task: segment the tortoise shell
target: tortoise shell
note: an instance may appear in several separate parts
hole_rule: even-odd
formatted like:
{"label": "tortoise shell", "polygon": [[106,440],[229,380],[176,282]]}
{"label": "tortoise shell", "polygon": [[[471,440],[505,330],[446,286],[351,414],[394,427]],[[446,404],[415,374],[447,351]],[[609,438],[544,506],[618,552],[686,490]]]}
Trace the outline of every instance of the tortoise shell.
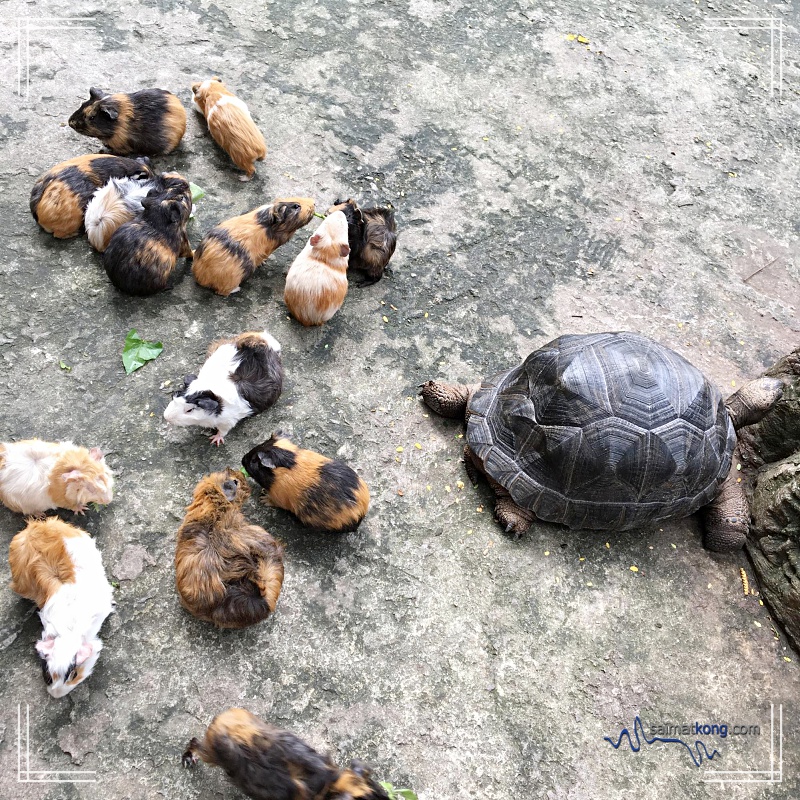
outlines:
{"label": "tortoise shell", "polygon": [[539,519],[581,528],[624,530],[694,513],[716,496],[730,469],[736,436],[720,393],[700,371],[675,352],[643,336],[627,332],[561,336],[530,354],[522,364],[483,383],[470,401],[467,440],[488,475],[508,490],[516,504],[533,511]]}

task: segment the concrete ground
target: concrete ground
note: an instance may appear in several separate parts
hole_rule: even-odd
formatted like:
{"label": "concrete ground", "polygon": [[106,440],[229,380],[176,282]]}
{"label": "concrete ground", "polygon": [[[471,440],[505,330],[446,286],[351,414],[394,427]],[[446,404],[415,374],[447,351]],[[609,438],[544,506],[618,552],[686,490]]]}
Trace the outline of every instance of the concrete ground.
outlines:
{"label": "concrete ground", "polygon": [[[578,533],[541,523],[517,543],[493,524],[487,487],[470,488],[459,460],[461,427],[428,414],[415,397],[417,384],[430,377],[477,379],[507,367],[560,333],[624,329],[640,331],[681,352],[729,392],[798,344],[798,10],[789,3],[694,0],[663,2],[412,0],[405,2],[78,1],[8,5],[2,26],[0,206],[6,241],[0,267],[0,441],[33,436],[102,445],[118,477],[115,503],[77,522],[95,535],[117,594],[118,611],[104,626],[105,646],[94,675],[64,700],[47,696],[33,648],[40,625],[28,602],[0,589],[0,798],[121,800],[238,797],[220,770],[183,771],[178,760],[185,743],[226,706],[242,705],[331,752],[339,763],[362,757],[385,780],[415,789],[421,799],[797,798],[800,744],[798,659],[755,595],[743,596],[739,573],[744,554],[712,555],[702,549],[697,518],[625,535]],[[401,234],[391,273],[375,287],[351,290],[340,313],[321,330],[305,330],[288,318],[281,299],[284,273],[310,233],[303,230],[230,300],[211,295],[187,277],[174,290],[148,300],[125,298],[114,290],[84,238],[58,242],[37,227],[27,208],[34,178],[57,162],[100,148],[64,124],[94,84],[113,91],[158,86],[175,91],[189,107],[189,83],[218,73],[247,101],[269,144],[255,181],[244,185],[193,111],[182,147],[156,165],[180,171],[208,191],[189,232],[194,244],[213,223],[282,195],[313,195],[323,209],[339,195],[395,205]],[[278,426],[293,432],[308,446],[352,463],[372,487],[372,509],[358,533],[337,537],[307,533],[282,512],[250,502],[246,513],[286,543],[286,582],[274,619],[244,632],[220,632],[182,612],[173,587],[174,535],[195,483],[204,473],[231,465]],[[284,395],[272,411],[239,425],[217,451],[198,430],[168,429],[161,415],[176,381],[199,366],[211,338],[266,327],[282,342],[287,379]],[[697,736],[721,755],[698,769],[679,743],[611,747],[638,714],[645,725],[702,723],[759,725],[761,736]],[[31,770],[94,770],[98,783],[19,783],[17,773],[17,705],[30,708]],[[704,770],[769,770],[771,704],[783,704],[782,783],[703,783]],[[163,356],[126,378],[119,354],[130,328],[164,343]],[[17,24],[45,29],[30,31],[28,97]],[[1,510],[0,527],[6,542],[24,525],[20,516]],[[762,22],[723,23],[731,18],[775,18],[774,49]],[[43,15],[89,18],[76,32]]]}

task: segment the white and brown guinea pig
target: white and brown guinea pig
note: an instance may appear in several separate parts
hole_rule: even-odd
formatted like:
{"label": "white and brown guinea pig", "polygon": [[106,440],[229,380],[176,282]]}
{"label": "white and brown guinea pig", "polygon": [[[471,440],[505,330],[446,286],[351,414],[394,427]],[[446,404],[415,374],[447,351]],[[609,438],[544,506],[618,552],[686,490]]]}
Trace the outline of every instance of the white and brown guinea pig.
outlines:
{"label": "white and brown guinea pig", "polygon": [[310,222],[314,214],[315,204],[313,198],[298,198],[279,199],[239,216],[223,221],[206,233],[195,251],[192,271],[197,283],[223,296],[239,291],[242,282],[249,278],[262,263],[279,247],[289,241],[297,230]]}
{"label": "white and brown guinea pig", "polygon": [[182,524],[178,531],[175,556],[176,586],[181,603],[194,616],[223,628],[244,628],[264,620],[275,610],[284,577],[283,546],[261,527],[249,523],[240,511],[241,507],[250,495],[250,489],[241,471],[228,470],[205,476],[197,485]]}
{"label": "white and brown guinea pig", "polygon": [[30,520],[26,528],[12,539],[9,549],[9,560],[12,578],[11,589],[36,604],[43,627],[42,637],[35,645],[42,662],[42,670],[48,692],[54,697],[64,697],[91,674],[103,646],[98,634],[104,620],[114,610],[113,590],[106,578],[100,554],[93,539],[84,531],[55,517],[44,520]]}
{"label": "white and brown guinea pig", "polygon": [[210,345],[207,358],[198,375],[185,375],[183,389],[175,393],[164,413],[165,420],[174,425],[216,428],[217,432],[211,438],[211,442],[219,446],[232,428],[244,418],[258,414],[270,408],[279,398],[283,385],[283,370],[280,344],[267,331],[243,333],[233,339],[218,340]]}
{"label": "white and brown guinea pig", "polygon": [[106,154],[83,155],[60,163],[38,178],[32,189],[30,199],[30,209],[34,218],[43,229],[57,238],[68,238],[78,235],[83,228],[85,211],[95,192],[113,178],[131,178],[138,181],[145,181],[154,177],[154,171],[150,168],[148,159],[132,159]]}
{"label": "white and brown guinea pig", "polygon": [[133,219],[143,211],[142,200],[156,185],[155,179],[139,180],[132,178],[112,178],[107,184],[96,191],[86,209],[84,220],[87,236],[91,245],[100,253],[105,250],[112,236],[121,225]]}
{"label": "white and brown guinea pig", "polygon": [[123,93],[109,94],[93,86],[90,90],[90,97],[69,119],[69,126],[80,134],[100,139],[109,150],[120,155],[140,154],[150,156],[167,154],[176,148],[185,133],[186,123],[186,113],[180,101],[174,94],[162,89],[147,89],[128,94]]}
{"label": "white and brown guinea pig", "polygon": [[329,320],[339,309],[343,303],[348,289],[347,271],[350,248],[348,242],[348,223],[343,211],[336,211],[325,218],[292,264],[286,278],[284,301],[292,315],[305,326],[320,325]]}
{"label": "white and brown guinea pig", "polygon": [[190,184],[181,176],[175,173],[168,173],[157,177],[155,185],[141,201],[143,210],[141,214],[124,223],[113,233],[103,254],[103,262],[107,275],[116,288],[128,295],[148,296],[169,288],[174,284],[178,258],[193,256],[185,228],[192,210]]}
{"label": "white and brown guinea pig", "polygon": [[0,502],[13,511],[37,516],[50,509],[65,508],[81,514],[87,509],[89,503],[109,504],[113,496],[113,476],[99,448],[85,449],[68,441],[55,443],[33,439],[10,443],[0,443]]}
{"label": "white and brown guinea pig", "polygon": [[393,210],[379,207],[360,208],[355,200],[351,198],[346,201],[337,200],[327,213],[342,211],[348,219],[348,239],[351,250],[347,270],[362,273],[364,277],[361,285],[366,286],[377,282],[382,278],[384,271],[396,248],[397,229]]}
{"label": "white and brown guinea pig", "polygon": [[215,717],[206,731],[203,742],[193,737],[181,760],[186,768],[194,767],[200,758],[206,763],[223,768],[232,782],[246,795],[257,800],[388,800],[387,792],[372,778],[370,769],[360,761],[353,760],[349,769],[339,770],[328,756],[323,756],[291,732],[277,728],[242,708],[230,708]]}
{"label": "white and brown guinea pig", "polygon": [[245,102],[229,91],[218,77],[192,84],[193,105],[205,118],[212,138],[228,154],[235,165],[246,173],[239,180],[250,181],[255,174],[255,162],[265,159],[267,150],[264,138],[252,119],[249,109]]}
{"label": "white and brown guinea pig", "polygon": [[303,524],[318,530],[333,532],[348,532],[356,529],[368,511],[370,495],[367,485],[350,466],[340,461],[331,459],[313,451],[300,448],[283,433],[277,431],[272,437],[246,454],[242,461],[245,470],[264,490],[263,500],[267,504],[290,511]]}

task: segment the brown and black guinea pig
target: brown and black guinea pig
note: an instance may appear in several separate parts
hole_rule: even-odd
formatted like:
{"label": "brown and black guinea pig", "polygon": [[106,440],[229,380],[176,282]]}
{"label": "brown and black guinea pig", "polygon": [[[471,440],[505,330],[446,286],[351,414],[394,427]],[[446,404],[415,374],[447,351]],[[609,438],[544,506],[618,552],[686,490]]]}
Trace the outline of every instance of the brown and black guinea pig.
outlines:
{"label": "brown and black guinea pig", "polygon": [[132,178],[136,180],[146,180],[155,176],[147,158],[133,159],[106,154],[94,154],[81,156],[58,164],[38,178],[32,189],[30,199],[30,209],[34,218],[43,229],[57,238],[69,238],[77,235],[82,231],[84,223],[84,213],[95,192],[112,178]]}
{"label": "brown and black guinea pig", "polygon": [[337,211],[343,211],[348,221],[348,241],[350,248],[348,271],[356,271],[363,274],[362,286],[374,284],[382,278],[384,271],[396,248],[396,224],[393,209],[375,207],[361,209],[353,198],[345,201],[337,200],[326,213],[331,214]]}
{"label": "brown and black guinea pig", "polygon": [[353,760],[349,769],[341,770],[327,756],[323,756],[291,732],[277,728],[242,708],[230,708],[215,717],[207,729],[203,741],[193,737],[182,757],[183,767],[194,767],[199,759],[224,769],[233,783],[249,797],[258,800],[389,800],[386,791],[372,778],[370,770],[361,761]]}
{"label": "brown and black guinea pig", "polygon": [[314,215],[315,205],[313,198],[298,198],[279,199],[239,216],[223,221],[206,233],[195,252],[192,271],[197,283],[223,296],[239,291],[242,282],[249,278],[255,271],[276,249],[290,240],[296,231],[310,222]]}
{"label": "brown and black guinea pig", "polygon": [[261,527],[249,523],[239,509],[250,495],[250,489],[242,472],[228,469],[204,477],[197,485],[183,522],[178,531],[175,557],[176,585],[181,605],[196,617],[222,628],[243,628],[264,620],[275,610],[284,577],[283,546]]}
{"label": "brown and black guinea pig", "polygon": [[319,530],[338,533],[354,531],[367,513],[370,499],[369,488],[352,468],[340,461],[332,459],[310,450],[301,449],[283,433],[275,432],[272,437],[246,454],[242,460],[245,470],[264,490],[263,503],[291,511],[303,525]]}
{"label": "brown and black guinea pig", "polygon": [[192,209],[190,185],[181,175],[171,173],[160,176],[159,186],[151,190],[141,201],[143,210],[140,216],[120,226],[112,236],[102,256],[105,269],[110,280],[121,291],[129,295],[148,296],[171,287],[178,257],[191,258],[192,254],[185,227]]}
{"label": "brown and black guinea pig", "polygon": [[69,126],[79,134],[100,139],[109,150],[120,155],[141,154],[151,156],[168,154],[177,147],[186,130],[186,113],[180,101],[174,94],[162,89],[147,89],[128,94],[122,93],[109,94],[93,86],[90,90],[90,97],[69,119]]}

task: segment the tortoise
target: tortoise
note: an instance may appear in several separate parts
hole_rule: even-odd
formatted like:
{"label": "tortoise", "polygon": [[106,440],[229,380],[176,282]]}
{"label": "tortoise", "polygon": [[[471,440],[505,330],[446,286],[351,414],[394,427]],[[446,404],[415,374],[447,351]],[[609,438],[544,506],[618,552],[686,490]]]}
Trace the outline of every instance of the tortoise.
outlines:
{"label": "tortoise", "polygon": [[720,393],[699,370],[674,351],[642,335],[629,332],[563,335],[530,354],[521,365],[500,373],[481,384],[465,385],[429,381],[420,387],[423,401],[439,415],[467,420],[465,467],[473,484],[484,473],[496,495],[495,517],[507,532],[521,536],[536,518],[577,529],[624,530],[640,528],[671,518],[686,517],[704,508],[704,547],[717,551],[737,549],[744,545],[749,523],[749,506],[738,471],[736,430],[759,421],[782,396],[783,381],[768,377],[749,382],[724,402]]}

